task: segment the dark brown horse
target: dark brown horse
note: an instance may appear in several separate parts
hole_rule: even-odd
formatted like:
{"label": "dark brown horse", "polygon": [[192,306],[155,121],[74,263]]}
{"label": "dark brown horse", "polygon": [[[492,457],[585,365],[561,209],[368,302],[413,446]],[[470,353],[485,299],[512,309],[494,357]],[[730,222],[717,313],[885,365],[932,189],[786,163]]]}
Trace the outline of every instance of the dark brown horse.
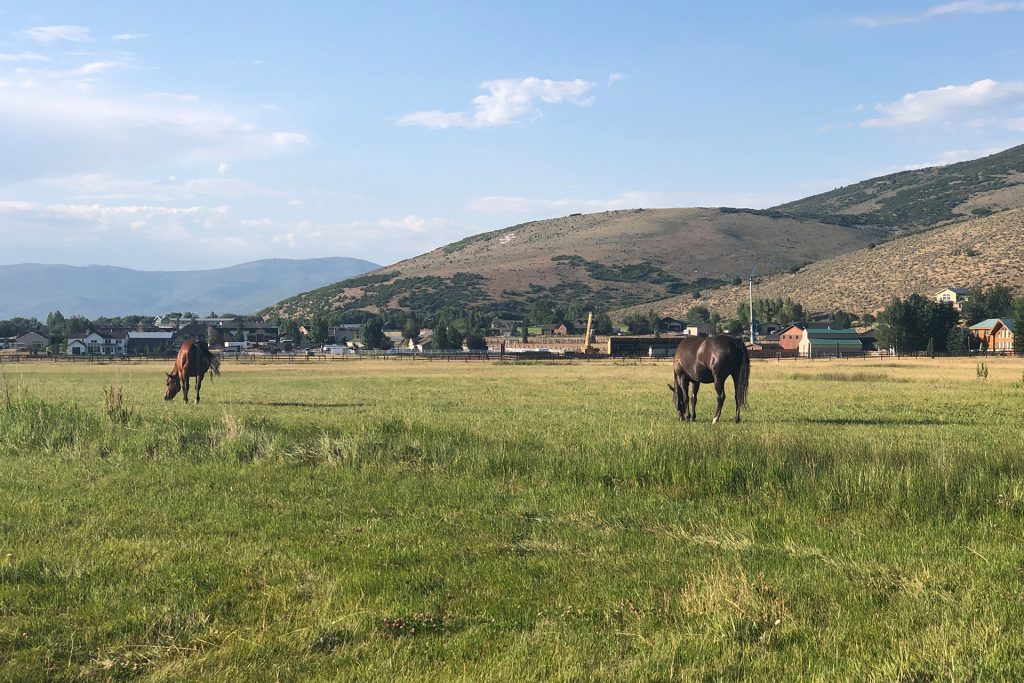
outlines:
{"label": "dark brown horse", "polygon": [[[673,393],[674,403],[680,419],[685,421],[696,420],[695,412],[698,390],[701,383],[714,383],[718,401],[713,423],[719,422],[725,398],[725,381],[732,375],[736,405],[735,421],[740,422],[740,407],[746,405],[750,364],[749,355],[743,341],[724,334],[704,338],[696,337],[685,337],[678,345],[673,361],[674,383],[668,386]],[[692,384],[692,398],[689,392]]]}
{"label": "dark brown horse", "polygon": [[167,374],[165,400],[170,400],[183,388],[184,401],[188,403],[189,383],[189,377],[196,377],[196,404],[200,403],[200,392],[203,379],[207,371],[212,371],[213,375],[220,375],[220,359],[212,354],[203,340],[187,340],[182,343],[178,353],[174,370]]}

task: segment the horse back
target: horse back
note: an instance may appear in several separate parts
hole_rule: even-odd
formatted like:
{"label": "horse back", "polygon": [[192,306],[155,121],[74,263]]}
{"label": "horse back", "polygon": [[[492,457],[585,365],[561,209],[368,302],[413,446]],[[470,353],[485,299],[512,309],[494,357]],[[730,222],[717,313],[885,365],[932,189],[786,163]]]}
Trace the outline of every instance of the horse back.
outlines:
{"label": "horse back", "polygon": [[179,349],[176,360],[176,372],[181,379],[198,375],[199,365],[199,348],[193,339],[184,341]]}

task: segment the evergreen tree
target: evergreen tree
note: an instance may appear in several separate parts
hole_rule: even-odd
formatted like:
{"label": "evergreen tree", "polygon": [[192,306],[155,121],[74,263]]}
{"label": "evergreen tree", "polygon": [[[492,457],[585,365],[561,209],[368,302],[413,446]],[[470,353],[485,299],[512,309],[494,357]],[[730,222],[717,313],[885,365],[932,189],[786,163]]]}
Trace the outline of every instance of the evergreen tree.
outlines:
{"label": "evergreen tree", "polygon": [[963,308],[963,315],[969,326],[987,319],[1005,317],[1010,314],[1013,306],[1012,294],[1008,287],[997,285],[983,290],[979,288],[972,289],[972,293],[964,303]]}
{"label": "evergreen tree", "polygon": [[1019,354],[1024,354],[1024,296],[1015,300],[1013,307],[1014,323],[1014,351]]}
{"label": "evergreen tree", "polygon": [[845,329],[851,327],[851,320],[849,315],[840,309],[838,309],[832,314],[833,324],[833,329]]}

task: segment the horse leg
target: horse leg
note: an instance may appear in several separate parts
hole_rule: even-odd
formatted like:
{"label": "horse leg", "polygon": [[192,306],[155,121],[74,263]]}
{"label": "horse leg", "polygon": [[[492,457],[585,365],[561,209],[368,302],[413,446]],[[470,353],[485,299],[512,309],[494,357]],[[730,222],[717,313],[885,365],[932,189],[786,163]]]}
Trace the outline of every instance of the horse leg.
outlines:
{"label": "horse leg", "polygon": [[680,402],[680,419],[684,421],[690,421],[689,399],[690,393],[691,381],[685,375],[682,379]]}
{"label": "horse leg", "polygon": [[713,424],[717,424],[720,418],[725,399],[725,378],[715,376],[714,385],[717,397],[717,407],[716,412],[712,420]]}
{"label": "horse leg", "polygon": [[184,402],[188,403],[188,398],[190,377],[186,375],[182,384],[183,398]]}
{"label": "horse leg", "polygon": [[740,396],[738,392],[739,374],[737,372],[732,375],[736,405],[736,409],[734,421],[738,424],[741,420],[740,416],[741,404]]}
{"label": "horse leg", "polygon": [[684,420],[685,419],[683,407],[684,403],[683,402],[684,400],[682,392],[683,390],[680,381],[680,377],[677,375],[673,375],[673,397],[675,409],[680,420]]}
{"label": "horse leg", "polygon": [[698,381],[692,381],[692,388],[691,386],[692,396],[690,400],[689,420],[696,422],[696,408],[698,392],[700,384]]}
{"label": "horse leg", "polygon": [[200,394],[201,386],[203,379],[205,373],[200,373],[196,378],[196,397],[195,401],[198,406],[200,399]]}

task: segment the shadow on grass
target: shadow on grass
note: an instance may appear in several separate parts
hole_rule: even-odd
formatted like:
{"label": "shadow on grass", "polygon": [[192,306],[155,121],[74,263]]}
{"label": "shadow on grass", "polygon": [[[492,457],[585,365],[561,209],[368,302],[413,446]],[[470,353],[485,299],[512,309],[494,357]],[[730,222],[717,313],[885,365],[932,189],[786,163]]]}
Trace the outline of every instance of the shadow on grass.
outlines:
{"label": "shadow on grass", "polygon": [[269,401],[265,402],[259,401],[225,401],[224,404],[229,405],[247,405],[265,407],[289,407],[312,408],[339,408],[364,407],[368,404],[362,403],[324,403],[302,402],[280,401]]}

